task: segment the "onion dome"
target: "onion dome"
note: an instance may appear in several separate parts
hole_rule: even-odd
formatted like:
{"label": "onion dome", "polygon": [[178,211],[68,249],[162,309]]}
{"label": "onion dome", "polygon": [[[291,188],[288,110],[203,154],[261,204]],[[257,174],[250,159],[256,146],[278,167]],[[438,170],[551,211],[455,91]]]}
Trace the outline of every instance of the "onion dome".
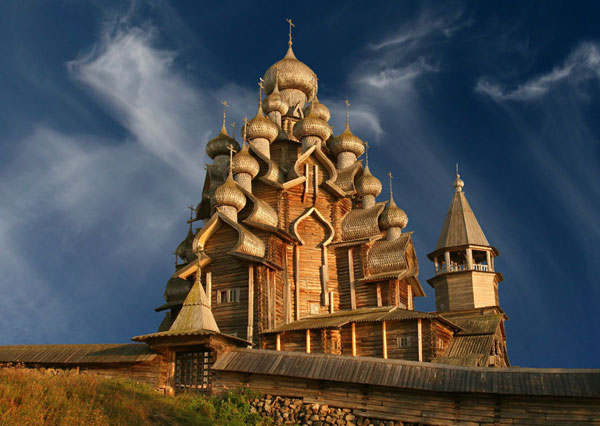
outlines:
{"label": "onion dome", "polygon": [[375,177],[371,173],[367,164],[362,175],[356,180],[356,188],[357,192],[360,196],[369,195],[377,196],[381,193],[382,189],[382,185],[380,181]]}
{"label": "onion dome", "polygon": [[239,188],[237,183],[232,178],[231,170],[225,183],[218,187],[215,192],[215,196],[216,206],[230,206],[235,207],[238,212],[246,205],[246,196]]}
{"label": "onion dome", "polygon": [[305,107],[303,111],[305,117],[311,114],[311,113],[315,115],[326,122],[328,122],[330,118],[330,112],[328,107],[323,104],[319,102],[316,94],[314,100],[310,104]]}
{"label": "onion dome", "polygon": [[190,228],[185,239],[177,246],[176,251],[176,255],[182,259],[186,262],[189,262],[197,256],[193,253],[192,246],[194,235],[190,224]]}
{"label": "onion dome", "polygon": [[247,140],[252,140],[258,138],[267,139],[271,143],[275,140],[279,133],[279,129],[278,126],[266,117],[263,112],[261,102],[259,102],[257,114],[254,118],[247,122],[242,129],[243,132],[245,127],[245,129]]}
{"label": "onion dome", "polygon": [[397,206],[392,196],[389,203],[389,204],[384,210],[379,218],[379,224],[381,229],[386,230],[393,227],[397,227],[402,229],[406,226],[408,222],[408,218],[405,212]]}
{"label": "onion dome", "polygon": [[292,89],[296,89],[301,91],[305,94],[307,99],[310,100],[313,94],[316,93],[317,79],[315,74],[312,69],[296,58],[290,45],[284,58],[272,65],[266,72],[264,76],[264,85],[266,92],[270,94],[274,91],[276,80],[280,90]]}
{"label": "onion dome", "polygon": [[332,132],[331,128],[328,123],[318,116],[314,110],[310,114],[295,124],[293,130],[294,136],[299,140],[307,136],[318,136],[322,141],[326,141],[330,136]]}
{"label": "onion dome", "polygon": [[258,162],[249,152],[248,146],[244,145],[240,152],[237,153],[232,159],[232,168],[233,174],[244,173],[251,175],[252,179],[258,174],[260,166]]}
{"label": "onion dome", "polygon": [[239,143],[234,139],[229,136],[226,129],[224,123],[219,134],[208,142],[206,148],[207,155],[212,159],[219,155],[226,155],[229,153],[228,146],[232,146],[236,151],[240,149]]}
{"label": "onion dome", "polygon": [[164,294],[164,300],[167,302],[181,302],[185,299],[189,292],[192,286],[191,282],[181,278],[177,277],[172,277],[167,282]]}
{"label": "onion dome", "polygon": [[351,133],[347,122],[344,132],[331,140],[328,145],[330,149],[335,156],[342,152],[349,152],[354,153],[358,157],[364,153],[365,149],[364,144],[362,140],[356,136]]}
{"label": "onion dome", "polygon": [[273,90],[271,94],[266,97],[263,101],[263,109],[267,114],[271,112],[276,111],[283,115],[287,113],[289,107],[283,100],[279,90],[277,81],[275,81],[275,85]]}

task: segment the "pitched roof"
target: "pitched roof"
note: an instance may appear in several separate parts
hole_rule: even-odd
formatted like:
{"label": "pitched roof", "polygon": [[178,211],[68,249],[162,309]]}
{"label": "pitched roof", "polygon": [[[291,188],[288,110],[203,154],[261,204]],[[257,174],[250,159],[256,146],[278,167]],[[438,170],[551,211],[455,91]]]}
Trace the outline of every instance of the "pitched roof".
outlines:
{"label": "pitched roof", "polygon": [[212,313],[207,296],[199,281],[196,281],[190,290],[179,313],[170,328],[168,332],[179,332],[200,330],[213,331],[219,333],[219,329]]}
{"label": "pitched roof", "polygon": [[456,190],[454,194],[448,211],[434,252],[446,248],[460,246],[470,245],[489,246],[489,243],[482,230],[466,198],[461,186],[455,184]]}
{"label": "pitched roof", "polygon": [[0,363],[28,363],[46,365],[59,365],[76,364],[80,365],[104,363],[133,363],[153,360],[158,355],[145,344],[64,344],[62,345],[16,345],[0,346]]}
{"label": "pitched roof", "polygon": [[444,365],[411,361],[351,356],[250,349],[236,349],[219,356],[212,369],[218,371],[249,373],[340,382],[366,384],[427,391],[463,392],[506,394],[584,397],[600,397],[600,370],[507,368],[478,368]]}
{"label": "pitched roof", "polygon": [[338,328],[353,322],[374,322],[400,320],[407,320],[420,318],[425,319],[438,319],[450,325],[459,330],[460,328],[450,321],[435,313],[422,312],[404,309],[396,307],[386,306],[387,307],[366,308],[362,308],[354,310],[346,310],[328,314],[310,316],[290,323],[281,325],[273,329],[264,331],[262,334],[299,330],[331,328]]}

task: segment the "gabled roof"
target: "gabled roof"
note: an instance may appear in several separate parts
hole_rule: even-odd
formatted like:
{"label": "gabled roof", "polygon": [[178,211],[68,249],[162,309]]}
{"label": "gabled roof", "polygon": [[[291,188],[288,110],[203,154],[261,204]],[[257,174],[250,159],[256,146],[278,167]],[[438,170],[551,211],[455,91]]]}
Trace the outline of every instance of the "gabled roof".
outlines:
{"label": "gabled roof", "polygon": [[[455,183],[456,190],[454,194],[449,208],[434,252],[446,248],[471,245],[486,246],[490,246],[466,198],[461,186]],[[457,175],[457,181],[462,182]]]}
{"label": "gabled roof", "polygon": [[20,345],[0,346],[0,362],[26,363],[63,365],[72,364],[80,365],[106,363],[134,363],[152,360],[158,355],[146,345],[134,344],[65,344],[61,345]]}

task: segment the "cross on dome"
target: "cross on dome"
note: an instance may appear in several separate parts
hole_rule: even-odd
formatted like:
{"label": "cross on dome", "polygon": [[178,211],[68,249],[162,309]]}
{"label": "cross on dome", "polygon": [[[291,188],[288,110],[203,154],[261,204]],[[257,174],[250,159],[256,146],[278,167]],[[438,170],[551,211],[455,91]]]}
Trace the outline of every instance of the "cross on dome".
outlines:
{"label": "cross on dome", "polygon": [[365,153],[366,167],[368,167],[368,150],[370,146],[369,145],[367,141],[364,142],[365,149]]}
{"label": "cross on dome", "polygon": [[233,128],[232,135],[232,136],[235,140],[235,136],[236,132],[235,133],[236,124],[237,123],[233,122],[229,125]]}
{"label": "cross on dome", "polygon": [[350,126],[349,125],[349,109],[350,103],[348,99],[345,99],[344,104],[345,102],[346,108],[346,127]]}
{"label": "cross on dome", "polygon": [[243,129],[243,146],[247,145],[246,144],[246,136],[247,124],[248,120],[247,117],[244,117],[243,120],[244,124]]}
{"label": "cross on dome", "polygon": [[289,39],[288,44],[291,48],[292,44],[292,27],[296,27],[295,26],[292,21],[293,20],[289,18],[285,21],[288,22],[289,26]]}
{"label": "cross on dome", "polygon": [[222,100],[221,103],[224,107],[223,114],[223,127],[225,130],[226,116],[226,110],[229,106],[229,105],[226,100]]}
{"label": "cross on dome", "polygon": [[392,181],[393,177],[391,171],[389,173],[388,171],[389,181],[390,199],[393,197],[392,185]]}

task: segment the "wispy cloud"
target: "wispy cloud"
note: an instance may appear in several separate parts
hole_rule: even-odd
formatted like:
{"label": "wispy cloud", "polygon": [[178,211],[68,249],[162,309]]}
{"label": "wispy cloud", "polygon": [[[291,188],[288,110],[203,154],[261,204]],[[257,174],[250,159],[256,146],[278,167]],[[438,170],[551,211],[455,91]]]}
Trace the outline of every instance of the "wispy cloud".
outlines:
{"label": "wispy cloud", "polygon": [[451,37],[458,31],[472,24],[473,20],[464,18],[462,9],[447,10],[423,8],[417,19],[407,21],[401,28],[380,42],[371,44],[370,48],[374,50],[379,50],[390,47],[403,48],[408,48],[413,47],[424,39],[434,37]]}
{"label": "wispy cloud", "polygon": [[[234,84],[212,88],[200,86],[177,71],[175,52],[157,48],[156,35],[152,28],[124,27],[128,20],[116,20],[117,27],[106,27],[99,40],[87,53],[68,63],[67,70],[75,82],[99,101],[109,115],[128,132],[124,139],[107,139],[89,134],[75,134],[41,123],[32,126],[32,132],[17,142],[14,155],[0,173],[0,251],[4,254],[0,260],[0,292],[8,296],[0,299],[0,329],[10,331],[0,335],[0,343],[67,341],[87,340],[96,328],[121,332],[112,322],[127,317],[127,306],[105,300],[121,293],[123,300],[134,300],[136,292],[152,287],[152,293],[160,298],[162,282],[154,277],[149,284],[144,282],[146,274],[171,262],[166,247],[174,247],[185,234],[185,206],[199,201],[206,159],[205,142],[218,132],[220,117],[217,100],[226,97],[236,112],[254,110],[256,103],[254,91]],[[114,271],[108,276],[97,269],[108,263]],[[89,304],[92,299],[97,300],[97,313]]]}
{"label": "wispy cloud", "polygon": [[530,79],[518,85],[513,89],[494,82],[489,78],[481,77],[474,88],[476,92],[488,96],[498,102],[510,100],[523,102],[536,100],[542,97],[560,84],[571,83],[575,84],[594,79],[600,79],[600,49],[597,43],[587,42],[577,47],[566,59],[563,64],[546,73]]}

